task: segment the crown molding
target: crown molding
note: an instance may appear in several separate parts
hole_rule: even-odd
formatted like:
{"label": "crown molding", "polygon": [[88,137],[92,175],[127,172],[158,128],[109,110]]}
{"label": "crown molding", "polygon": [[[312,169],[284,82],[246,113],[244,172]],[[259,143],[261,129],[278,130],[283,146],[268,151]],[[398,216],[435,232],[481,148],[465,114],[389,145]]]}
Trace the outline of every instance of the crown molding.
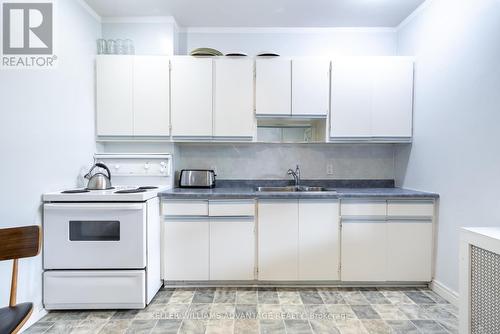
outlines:
{"label": "crown molding", "polygon": [[358,33],[367,32],[395,32],[397,28],[391,27],[181,27],[179,32],[190,33],[223,33],[227,34],[234,33],[240,34],[247,33],[321,33],[350,32]]}
{"label": "crown molding", "polygon": [[96,21],[101,22],[102,22],[102,19],[100,15],[91,7],[83,0],[77,0],[77,3],[94,18]]}
{"label": "crown molding", "polygon": [[174,17],[170,16],[128,16],[126,17],[102,17],[102,22],[105,23],[171,23],[177,26],[177,23]]}
{"label": "crown molding", "polygon": [[428,8],[435,0],[426,0],[419,6],[407,17],[395,28],[397,32],[398,31],[406,26]]}

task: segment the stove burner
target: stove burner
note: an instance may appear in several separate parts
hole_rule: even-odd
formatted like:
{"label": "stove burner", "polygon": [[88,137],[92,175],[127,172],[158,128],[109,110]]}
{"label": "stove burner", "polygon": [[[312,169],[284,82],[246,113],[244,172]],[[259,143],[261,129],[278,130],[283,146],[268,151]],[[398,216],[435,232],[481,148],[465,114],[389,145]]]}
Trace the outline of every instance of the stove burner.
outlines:
{"label": "stove burner", "polygon": [[103,190],[99,189],[91,189],[85,188],[86,190],[91,191],[99,191],[108,190],[112,190],[116,188],[114,187],[109,187],[111,188],[101,189]]}
{"label": "stove burner", "polygon": [[126,189],[115,191],[115,193],[120,194],[138,193],[146,192],[146,189],[142,189],[138,188],[136,189]]}
{"label": "stove burner", "polygon": [[158,189],[158,187],[154,186],[143,186],[136,188],[139,189],[150,190],[153,189]]}
{"label": "stove burner", "polygon": [[75,189],[73,190],[66,190],[61,192],[61,193],[68,194],[73,194],[84,193],[91,192],[87,189]]}

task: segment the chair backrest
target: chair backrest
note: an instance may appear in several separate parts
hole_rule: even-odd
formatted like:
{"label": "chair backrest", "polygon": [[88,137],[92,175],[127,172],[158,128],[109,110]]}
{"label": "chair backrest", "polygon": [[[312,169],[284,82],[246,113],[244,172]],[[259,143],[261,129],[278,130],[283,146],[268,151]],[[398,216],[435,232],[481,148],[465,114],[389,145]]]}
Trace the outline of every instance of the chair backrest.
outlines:
{"label": "chair backrest", "polygon": [[24,226],[26,227],[21,227],[0,229],[0,261],[16,259],[36,256],[40,251],[40,226]]}

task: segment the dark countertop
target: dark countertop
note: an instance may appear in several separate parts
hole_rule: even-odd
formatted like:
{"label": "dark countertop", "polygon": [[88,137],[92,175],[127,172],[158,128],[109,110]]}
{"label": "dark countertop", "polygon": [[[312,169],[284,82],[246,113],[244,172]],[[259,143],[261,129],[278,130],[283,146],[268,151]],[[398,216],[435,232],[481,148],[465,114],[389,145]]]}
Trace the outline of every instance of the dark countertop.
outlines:
{"label": "dark countertop", "polygon": [[394,187],[394,183],[391,179],[384,182],[377,180],[370,182],[370,180],[354,180],[350,183],[345,180],[337,182],[334,180],[325,180],[322,184],[320,180],[308,181],[304,180],[301,185],[319,185],[323,184],[327,191],[315,192],[257,192],[255,189],[257,185],[262,186],[281,186],[289,184],[288,181],[273,180],[267,181],[260,180],[250,181],[218,181],[217,187],[212,189],[199,189],[175,188],[158,193],[161,198],[180,199],[246,199],[250,198],[267,199],[326,198],[392,198],[396,199],[401,198],[415,198],[430,199],[439,198],[438,194]]}

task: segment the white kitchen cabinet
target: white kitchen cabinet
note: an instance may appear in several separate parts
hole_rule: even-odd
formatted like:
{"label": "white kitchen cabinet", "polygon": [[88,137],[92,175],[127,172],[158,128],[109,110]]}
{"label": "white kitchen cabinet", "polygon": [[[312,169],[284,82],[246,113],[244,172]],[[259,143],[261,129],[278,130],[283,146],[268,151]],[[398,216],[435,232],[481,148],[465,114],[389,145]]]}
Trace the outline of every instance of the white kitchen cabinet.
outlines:
{"label": "white kitchen cabinet", "polygon": [[97,57],[96,62],[97,84],[97,136],[169,136],[170,123],[169,108],[169,58],[158,56],[119,56],[108,55]]}
{"label": "white kitchen cabinet", "polygon": [[332,61],[330,136],[333,140],[353,139],[374,140],[408,140],[412,135],[413,85],[413,59],[406,57],[354,57],[350,58],[337,58]]}
{"label": "white kitchen cabinet", "polygon": [[245,218],[212,218],[210,221],[210,280],[253,280],[255,269],[255,226],[253,217]]}
{"label": "white kitchen cabinet", "polygon": [[301,199],[298,205],[299,224],[298,239],[298,255],[299,253],[298,266],[299,270],[298,277],[299,280],[339,280],[340,247],[339,224],[339,205],[338,200],[323,200],[315,199],[313,200]]}
{"label": "white kitchen cabinet", "polygon": [[255,132],[254,105],[254,82],[253,76],[254,64],[252,59],[238,59],[226,58],[214,60],[214,80],[215,84],[214,91],[214,137],[220,137],[224,138],[237,137],[252,139]]}
{"label": "white kitchen cabinet", "polygon": [[255,61],[256,80],[255,81],[255,90],[256,112],[257,116],[291,116],[291,60],[287,58],[277,57],[273,58],[260,58]]}
{"label": "white kitchen cabinet", "polygon": [[297,200],[260,200],[258,206],[258,244],[259,280],[298,280],[298,207]]}
{"label": "white kitchen cabinet", "polygon": [[432,251],[433,247],[432,242],[432,237],[433,229],[431,220],[426,221],[404,220],[389,220],[387,224],[387,275],[386,279],[389,281],[418,281],[427,282],[432,280]]}
{"label": "white kitchen cabinet", "polygon": [[155,56],[134,56],[134,63],[133,99],[134,131],[134,136],[169,136],[170,132],[170,113],[169,98],[170,94],[169,79],[169,60],[167,57]]}
{"label": "white kitchen cabinet", "polygon": [[334,138],[369,138],[371,135],[371,94],[372,88],[371,71],[371,67],[370,63],[357,58],[340,58],[332,61],[331,88],[331,109],[330,126],[331,124],[330,136]]}
{"label": "white kitchen cabinet", "polygon": [[96,60],[96,78],[97,90],[96,94],[97,102],[97,136],[120,136],[133,135],[133,123],[134,119],[133,112],[133,64],[134,66],[133,56],[99,56]]}
{"label": "white kitchen cabinet", "polygon": [[386,281],[387,255],[387,250],[386,246],[387,238],[387,227],[385,221],[348,220],[342,222],[342,247],[341,256],[342,270],[341,277],[343,281]]}
{"label": "white kitchen cabinet", "polygon": [[329,111],[330,79],[330,60],[319,58],[296,58],[292,60],[292,116],[317,117],[326,117]]}
{"label": "white kitchen cabinet", "polygon": [[167,219],[164,223],[164,279],[169,280],[209,280],[209,220],[205,218],[184,218],[182,219]]}
{"label": "white kitchen cabinet", "polygon": [[413,89],[413,60],[403,57],[380,57],[375,60],[372,67],[373,79],[372,120],[372,137],[412,137],[412,131]]}
{"label": "white kitchen cabinet", "polygon": [[212,66],[212,58],[182,57],[174,57],[171,61],[171,111],[172,133],[173,137],[212,137]]}

